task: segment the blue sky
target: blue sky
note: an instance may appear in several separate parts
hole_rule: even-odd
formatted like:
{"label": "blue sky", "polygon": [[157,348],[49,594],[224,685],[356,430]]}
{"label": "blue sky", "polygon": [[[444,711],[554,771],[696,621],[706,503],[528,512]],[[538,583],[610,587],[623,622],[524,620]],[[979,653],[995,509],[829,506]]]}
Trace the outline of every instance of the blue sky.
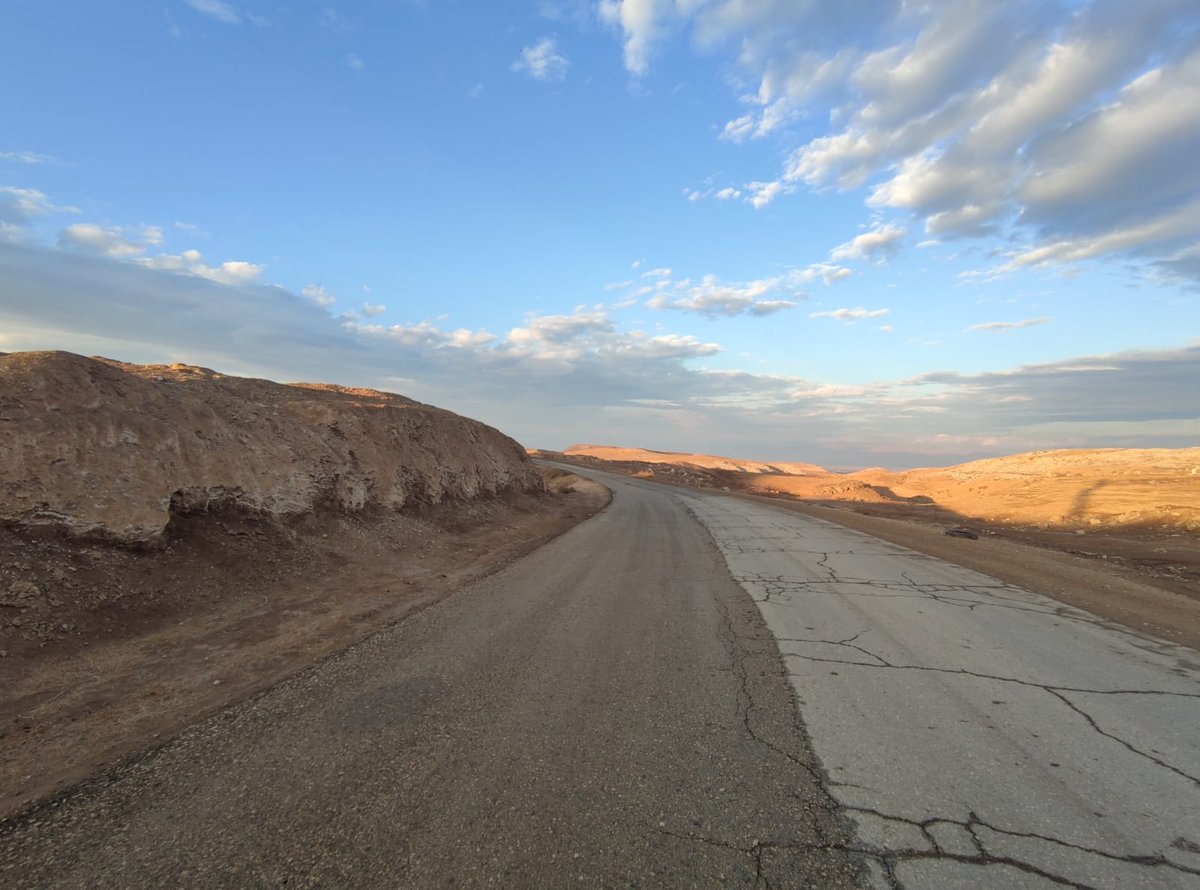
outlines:
{"label": "blue sky", "polygon": [[209,0],[108,4],[13,1],[0,14],[0,268],[0,350],[63,349],[133,361],[183,361],[281,380],[323,380],[395,390],[493,423],[531,447],[593,441],[852,466],[936,464],[1037,448],[1194,445],[1200,432],[1200,10],[1190,2],[818,2],[807,0],[572,0],[520,3],[414,0],[372,4]]}

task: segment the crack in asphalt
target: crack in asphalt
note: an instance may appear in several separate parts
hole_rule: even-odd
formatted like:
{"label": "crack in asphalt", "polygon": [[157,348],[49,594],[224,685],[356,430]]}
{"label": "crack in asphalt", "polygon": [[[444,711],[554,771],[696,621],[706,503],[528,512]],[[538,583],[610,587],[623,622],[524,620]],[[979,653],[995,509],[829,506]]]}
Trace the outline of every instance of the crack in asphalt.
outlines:
{"label": "crack in asphalt", "polygon": [[[973,611],[981,606],[1049,616],[1117,630],[1108,622],[1075,612],[1067,607],[1046,608],[1024,602],[1019,589],[1006,585],[973,584],[968,586],[915,581],[906,575],[907,584],[867,579],[830,577],[822,579],[798,579],[749,573],[734,574],[739,583],[760,588],[754,599],[763,602],[778,602],[777,597],[797,593],[809,593],[822,595],[906,599],[925,599]],[[988,597],[986,599],[967,599],[968,596]],[[1005,592],[1012,592],[1014,596],[1006,597]],[[849,590],[844,588],[866,588]]]}
{"label": "crack in asphalt", "polygon": [[945,668],[930,666],[891,663],[879,655],[853,643],[866,631],[861,632],[843,640],[833,640],[806,638],[778,637],[778,642],[806,643],[845,646],[877,660],[877,664],[793,653],[783,653],[785,658],[799,658],[810,661],[876,668],[925,671],[934,673],[957,674],[988,680],[1010,683],[1056,693],[1060,692],[1102,695],[1126,695],[1159,696],[1200,699],[1200,694],[1170,690],[1120,689],[1097,689],[1051,684],[1042,684],[1017,678],[972,671],[965,668]]}
{"label": "crack in asphalt", "polygon": [[[908,861],[949,861],[984,867],[1008,866],[1066,887],[1093,890],[1093,886],[1070,878],[1014,857],[991,852],[978,834],[979,827],[1007,837],[1040,841],[1077,852],[1136,867],[1161,868],[1183,875],[1200,876],[1200,870],[1168,860],[1164,855],[1117,854],[1043,834],[1010,830],[990,823],[971,811],[966,821],[937,817],[915,820],[865,807],[842,805],[846,811],[906,825],[919,830],[931,849],[908,847],[884,849],[864,842],[843,844],[828,842],[802,844],[755,839],[747,846],[699,833],[674,831],[661,824],[646,826],[662,835],[736,852],[756,859],[756,885],[770,888],[763,866],[763,853],[777,849],[808,853],[833,852],[855,856],[878,863],[891,887],[904,890],[896,871],[897,864]],[[975,854],[957,853],[948,850],[932,835],[932,828],[939,825],[960,827],[970,838],[976,850]]]}
{"label": "crack in asphalt", "polygon": [[815,643],[847,647],[876,659],[878,663],[829,658],[798,653],[783,653],[785,659],[796,658],[812,662],[837,664],[875,669],[924,671],[934,673],[961,675],[991,681],[1009,683],[1043,691],[1053,696],[1086,721],[1091,729],[1160,767],[1200,786],[1200,778],[1170,764],[1148,752],[1141,750],[1131,743],[1101,728],[1092,716],[1076,703],[1067,698],[1064,693],[1077,693],[1099,695],[1128,695],[1157,696],[1200,699],[1200,693],[1190,693],[1165,690],[1102,690],[1042,684],[1016,678],[981,673],[962,668],[953,669],[919,665],[892,664],[881,656],[851,642],[861,636],[862,632],[844,641],[780,638],[780,642]]}
{"label": "crack in asphalt", "polygon": [[1093,717],[1077,704],[1069,699],[1059,691],[1043,687],[1051,694],[1063,702],[1071,710],[1083,718],[1093,730],[1100,735],[1116,742],[1135,754],[1144,758],[1163,768],[1191,781],[1196,785],[1200,785],[1200,777],[1194,776],[1138,748],[1126,740],[1101,728]]}
{"label": "crack in asphalt", "polygon": [[[1024,591],[1007,584],[951,585],[916,581],[908,572],[900,572],[907,584],[852,578],[837,578],[836,569],[828,563],[834,555],[893,557],[901,556],[908,561],[939,562],[936,558],[902,548],[882,549],[867,540],[863,546],[836,550],[810,549],[804,534],[779,524],[770,523],[765,527],[784,532],[784,536],[773,536],[765,540],[791,542],[792,546],[761,548],[741,542],[747,535],[763,541],[759,534],[762,525],[750,521],[742,526],[715,522],[708,527],[723,553],[734,555],[786,552],[801,556],[820,556],[815,562],[830,577],[804,580],[749,574],[742,576],[734,573],[739,583],[764,587],[762,602],[777,602],[775,595],[803,591],[867,597],[925,598],[973,611],[981,606],[1040,614],[1103,627],[1123,634],[1141,648],[1146,646],[1136,635],[1111,623],[1062,606],[1047,608],[1030,604]],[[812,591],[813,586],[832,584],[868,588],[863,590]],[[987,597],[987,599],[966,599],[970,595]],[[945,594],[962,593],[959,597]]]}
{"label": "crack in asphalt", "polygon": [[[977,830],[983,828],[1000,835],[1044,842],[1070,850],[1133,866],[1165,869],[1187,875],[1200,876],[1200,870],[1167,859],[1164,854],[1121,854],[1067,841],[1057,837],[1037,833],[1007,829],[988,822],[971,811],[966,821],[938,817],[916,820],[890,814],[867,807],[844,805],[848,812],[865,814],[886,821],[900,823],[919,830],[929,843],[933,850],[921,850],[913,847],[882,850],[867,844],[851,852],[859,852],[897,861],[908,859],[947,859],[960,862],[979,864],[1008,864],[1073,887],[1087,886],[1044,871],[1030,864],[989,852],[985,843],[978,835]],[[950,825],[963,829],[970,837],[977,850],[977,855],[956,854],[946,850],[933,835],[932,828],[939,825]]]}

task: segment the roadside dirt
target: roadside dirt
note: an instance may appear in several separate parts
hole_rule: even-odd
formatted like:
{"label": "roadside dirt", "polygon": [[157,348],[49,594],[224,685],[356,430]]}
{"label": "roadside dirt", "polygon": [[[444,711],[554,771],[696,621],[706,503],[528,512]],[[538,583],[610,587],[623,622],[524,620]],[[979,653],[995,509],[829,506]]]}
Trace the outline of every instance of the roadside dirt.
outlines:
{"label": "roadside dirt", "polygon": [[140,550],[80,541],[49,532],[0,526],[0,818],[9,817],[97,771],[170,737],[184,726],[240,700],[507,565],[606,506],[610,494],[602,486],[558,471],[546,473],[549,495],[512,494],[400,513],[380,507],[278,520],[236,512],[181,515],[172,520],[162,549]]}

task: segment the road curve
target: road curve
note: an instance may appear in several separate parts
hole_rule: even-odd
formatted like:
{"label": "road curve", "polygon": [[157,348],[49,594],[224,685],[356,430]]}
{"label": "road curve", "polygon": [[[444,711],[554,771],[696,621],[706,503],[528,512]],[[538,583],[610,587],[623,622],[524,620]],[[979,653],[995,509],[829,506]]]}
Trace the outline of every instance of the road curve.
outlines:
{"label": "road curve", "polygon": [[680,491],[679,496],[712,534],[736,580],[753,596],[780,645],[815,751],[829,776],[828,788],[855,821],[855,848],[869,855],[872,885],[884,888],[1200,888],[1200,653],[1151,639],[1041,596],[843,527],[739,499]]}
{"label": "road curve", "polygon": [[825,787],[800,723],[784,664],[752,598],[731,577],[720,552],[674,491],[616,478],[612,506],[522,561],[244,703],[190,728],[160,748],[0,828],[0,885],[7,887],[455,886],[560,887],[851,886],[862,869],[848,827]]}

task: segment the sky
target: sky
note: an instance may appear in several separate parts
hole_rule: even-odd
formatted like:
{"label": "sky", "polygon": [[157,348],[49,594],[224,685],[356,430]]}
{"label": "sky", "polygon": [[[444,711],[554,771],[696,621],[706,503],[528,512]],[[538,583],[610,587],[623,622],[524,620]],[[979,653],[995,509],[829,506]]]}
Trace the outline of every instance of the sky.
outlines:
{"label": "sky", "polygon": [[379,0],[369,3],[256,0],[6,1],[0,17],[0,351],[59,349],[135,362],[189,362],[233,374],[389,389],[488,422],[533,448],[585,442],[821,463],[832,468],[929,466],[1044,448],[1200,446],[1200,6],[1193,0],[528,0]]}

